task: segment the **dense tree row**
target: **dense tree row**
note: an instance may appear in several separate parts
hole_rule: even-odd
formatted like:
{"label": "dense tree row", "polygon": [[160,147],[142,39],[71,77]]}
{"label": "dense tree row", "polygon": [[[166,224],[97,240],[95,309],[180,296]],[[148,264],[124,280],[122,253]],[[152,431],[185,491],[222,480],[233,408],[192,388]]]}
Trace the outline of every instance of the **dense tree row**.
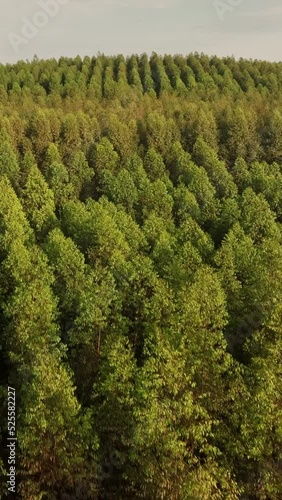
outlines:
{"label": "dense tree row", "polygon": [[191,54],[187,57],[178,55],[173,57],[168,55],[161,57],[154,53],[150,58],[145,53],[141,56],[134,55],[125,59],[122,55],[111,57],[100,55],[92,58],[86,57],[82,59],[78,56],[74,59],[61,58],[57,60],[38,61],[37,56],[30,62],[21,61],[13,65],[1,66],[0,79],[2,99],[7,93],[20,96],[21,92],[25,97],[31,93],[36,96],[42,96],[58,94],[62,97],[72,97],[79,93],[82,97],[86,95],[99,99],[103,96],[107,98],[115,96],[125,98],[130,89],[139,93],[160,94],[164,92],[175,93],[180,96],[186,96],[190,91],[195,90],[201,93],[208,91],[210,97],[221,91],[237,95],[241,92],[247,93],[256,89],[263,94],[278,94],[282,87],[282,63],[270,63],[263,61],[236,60],[230,57],[222,59],[215,56],[209,57],[203,54]]}
{"label": "dense tree row", "polygon": [[0,423],[2,431],[0,466],[3,470],[0,494],[6,493],[5,470],[7,463],[7,385],[14,386],[17,392],[18,466],[18,496],[24,499],[103,499],[192,500],[229,499],[280,500],[282,489],[282,364],[282,230],[282,65],[199,55],[158,57],[154,55],[84,58],[25,62],[0,67]]}

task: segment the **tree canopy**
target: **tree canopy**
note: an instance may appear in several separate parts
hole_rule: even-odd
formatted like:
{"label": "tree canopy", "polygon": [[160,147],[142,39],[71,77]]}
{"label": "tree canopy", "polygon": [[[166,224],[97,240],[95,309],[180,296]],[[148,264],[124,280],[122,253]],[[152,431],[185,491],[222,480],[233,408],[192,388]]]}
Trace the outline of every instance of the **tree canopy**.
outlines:
{"label": "tree canopy", "polygon": [[206,56],[202,54],[163,56],[149,55],[81,57],[28,61],[0,67],[0,425],[2,432],[0,460],[0,495],[7,496],[7,386],[15,387],[17,396],[17,496],[29,500],[52,499],[239,500],[280,500],[282,489],[282,305],[282,63]]}

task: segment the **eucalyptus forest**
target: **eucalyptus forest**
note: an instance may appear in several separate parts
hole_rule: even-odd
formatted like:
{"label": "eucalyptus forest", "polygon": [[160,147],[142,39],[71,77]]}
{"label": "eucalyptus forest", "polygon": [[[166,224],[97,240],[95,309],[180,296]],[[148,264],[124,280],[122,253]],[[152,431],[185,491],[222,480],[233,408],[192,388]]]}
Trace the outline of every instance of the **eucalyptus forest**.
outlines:
{"label": "eucalyptus forest", "polygon": [[17,464],[16,497],[26,500],[84,499],[104,500],[278,500],[282,498],[282,69],[282,63],[201,55],[153,55],[82,57],[25,61],[0,66],[0,425],[1,429],[0,478],[0,498],[10,497],[7,485],[8,460],[7,387],[16,389]]}

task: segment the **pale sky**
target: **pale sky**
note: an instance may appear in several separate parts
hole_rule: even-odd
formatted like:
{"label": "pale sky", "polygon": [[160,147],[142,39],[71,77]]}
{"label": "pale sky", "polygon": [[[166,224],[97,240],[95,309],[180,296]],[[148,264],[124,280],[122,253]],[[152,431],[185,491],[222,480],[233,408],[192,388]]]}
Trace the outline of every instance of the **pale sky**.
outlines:
{"label": "pale sky", "polygon": [[[282,0],[100,0],[27,0],[0,0],[1,13],[0,24],[0,63],[14,62],[20,59],[32,59],[35,53],[40,58],[83,55],[94,56],[98,51],[108,54],[130,54],[147,52],[187,54],[194,51],[220,55],[233,55],[237,58],[241,57],[277,61],[282,60]],[[49,12],[44,14],[44,7]],[[36,24],[43,24],[40,28]]]}

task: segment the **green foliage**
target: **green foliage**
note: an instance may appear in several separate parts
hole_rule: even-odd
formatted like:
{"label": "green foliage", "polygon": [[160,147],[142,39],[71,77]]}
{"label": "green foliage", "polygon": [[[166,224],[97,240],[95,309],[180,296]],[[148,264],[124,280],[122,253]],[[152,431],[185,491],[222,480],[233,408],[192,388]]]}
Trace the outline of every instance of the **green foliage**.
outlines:
{"label": "green foliage", "polygon": [[43,176],[36,165],[34,164],[31,168],[28,175],[27,180],[22,193],[22,203],[27,216],[32,226],[36,233],[40,234],[45,232],[56,223],[55,211],[54,194],[49,188]]}
{"label": "green foliage", "polygon": [[175,126],[173,119],[166,120],[164,116],[159,115],[156,111],[148,115],[147,122],[146,141],[149,147],[154,148],[161,156],[165,158],[170,148],[174,141],[178,140],[178,132]]}
{"label": "green foliage", "polygon": [[0,173],[1,177],[6,175],[15,187],[18,183],[19,177],[19,167],[17,157],[10,143],[6,140],[0,140]]}
{"label": "green foliage", "polygon": [[[1,252],[5,251],[6,255],[1,264],[1,276],[10,286],[2,297],[1,306],[3,318],[9,325],[2,339],[11,364],[11,383],[17,388],[18,414],[18,434],[20,453],[22,482],[19,489],[24,496],[38,498],[44,491],[52,499],[74,486],[76,480],[73,475],[75,469],[78,480],[83,472],[82,449],[84,423],[79,414],[80,409],[75,397],[70,373],[63,360],[63,350],[59,342],[56,322],[56,301],[50,287],[53,279],[41,250],[32,243],[30,238],[31,232],[18,200],[7,182],[5,191],[1,191],[0,211],[2,222]],[[13,233],[13,221],[19,227],[17,233]],[[88,446],[95,446],[94,439]],[[9,205],[14,197],[14,205]],[[72,454],[70,459],[69,452],[70,448]]]}
{"label": "green foliage", "polygon": [[105,169],[109,170],[114,172],[117,166],[118,161],[119,157],[112,144],[108,139],[104,137],[97,145],[93,157],[92,164],[95,172],[99,174]]}
{"label": "green foliage", "polygon": [[86,157],[82,151],[77,151],[69,161],[67,168],[69,179],[73,194],[77,198],[79,198],[82,191],[90,182],[93,178],[94,174],[93,170],[89,166]]}
{"label": "green foliage", "polygon": [[[93,499],[278,500],[281,496],[282,415],[281,410],[281,318],[282,274],[281,63],[212,57],[201,54],[159,56],[154,54],[126,57],[122,55],[33,60],[0,67],[0,423],[1,431],[0,475],[6,474],[7,385],[16,388],[17,414],[17,499]],[[5,498],[5,483],[1,481],[0,496]]]}
{"label": "green foliage", "polygon": [[197,165],[204,167],[212,183],[216,189],[217,195],[220,198],[230,198],[234,197],[237,193],[237,188],[233,181],[231,174],[229,174],[223,162],[219,161],[217,158],[216,152],[212,150],[212,148],[207,145],[203,139],[199,137],[196,142],[194,146],[193,153],[193,158]]}

